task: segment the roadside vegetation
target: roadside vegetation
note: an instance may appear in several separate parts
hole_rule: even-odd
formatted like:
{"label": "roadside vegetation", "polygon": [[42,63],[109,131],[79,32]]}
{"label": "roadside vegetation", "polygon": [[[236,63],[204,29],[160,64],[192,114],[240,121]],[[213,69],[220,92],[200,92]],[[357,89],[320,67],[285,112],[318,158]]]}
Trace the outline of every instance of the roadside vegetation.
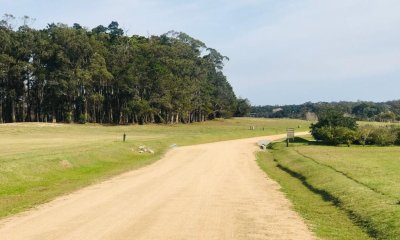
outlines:
{"label": "roadside vegetation", "polygon": [[295,177],[278,167],[279,166],[272,153],[268,151],[264,151],[257,154],[257,161],[262,170],[271,178],[278,182],[281,187],[281,189],[294,206],[294,208],[301,216],[312,231],[321,239],[344,240],[371,239],[366,232],[352,222],[352,221],[345,212],[338,209],[333,202],[328,199],[324,199],[324,197],[311,191],[308,185],[304,184],[301,180]]}
{"label": "roadside vegetation", "polygon": [[[24,123],[0,124],[0,218],[19,212],[36,205],[50,200],[57,196],[64,194],[123,172],[149,164],[157,160],[171,147],[242,138],[284,133],[287,127],[294,127],[300,131],[305,131],[310,127],[307,121],[282,119],[277,120],[240,118],[227,119],[229,120],[220,119],[201,123],[168,125],[153,125],[107,126],[95,124],[68,124]],[[141,146],[153,151],[141,152]],[[122,142],[124,132],[126,136],[126,142]],[[256,130],[249,130],[250,126],[254,126]]]}
{"label": "roadside vegetation", "polygon": [[357,123],[355,118],[346,116],[341,112],[336,109],[328,108],[321,112],[317,119],[319,119],[317,123],[311,124],[311,133],[315,139],[327,144],[334,145],[346,144],[348,147],[352,144],[386,146],[395,144],[400,145],[400,125],[386,125],[382,124],[380,125],[364,124],[360,126]]}
{"label": "roadside vegetation", "polygon": [[345,147],[325,146],[313,140],[296,138],[296,142],[287,147],[284,143],[274,143],[268,152],[260,153],[258,162],[264,171],[271,177],[280,183],[284,191],[294,204],[295,208],[308,222],[317,234],[324,239],[367,239],[366,235],[375,239],[397,239],[400,235],[400,188],[398,184],[400,180],[400,147],[362,146]]}

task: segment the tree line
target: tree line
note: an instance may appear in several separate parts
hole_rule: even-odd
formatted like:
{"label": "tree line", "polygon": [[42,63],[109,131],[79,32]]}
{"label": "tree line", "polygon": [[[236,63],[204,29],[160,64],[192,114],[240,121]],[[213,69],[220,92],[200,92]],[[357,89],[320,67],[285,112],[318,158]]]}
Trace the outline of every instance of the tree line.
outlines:
{"label": "tree line", "polygon": [[387,122],[400,121],[400,100],[393,100],[395,101],[379,102],[369,102],[365,101],[349,102],[344,101],[338,102],[323,102],[313,103],[309,102],[297,105],[285,105],[281,106],[277,105],[255,106],[251,107],[251,115],[255,117],[278,118],[295,118],[316,121],[318,117],[327,108],[335,109],[341,112],[347,116],[353,117],[357,120],[370,121],[376,121]]}
{"label": "tree line", "polygon": [[141,36],[137,35],[127,36],[115,20],[107,26],[100,25],[90,30],[78,24],[70,25],[50,23],[46,28],[37,30],[30,27],[28,17],[24,17],[24,23],[17,28],[13,26],[15,18],[7,13],[0,23],[0,122],[21,122],[28,121],[51,122],[87,122],[120,124],[137,123],[141,124],[152,123],[186,123],[204,121],[209,119],[243,114],[244,103],[247,107],[244,111],[248,112],[248,101],[236,98],[232,88],[223,72],[224,62],[229,59],[216,50],[208,47],[201,41],[193,38],[185,33],[172,31],[159,36]]}

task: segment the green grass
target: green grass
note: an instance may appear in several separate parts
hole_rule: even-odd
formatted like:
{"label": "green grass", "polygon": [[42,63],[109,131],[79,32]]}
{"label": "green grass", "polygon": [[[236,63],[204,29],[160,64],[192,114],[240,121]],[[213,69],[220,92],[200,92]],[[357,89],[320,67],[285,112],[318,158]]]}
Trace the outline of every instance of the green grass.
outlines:
{"label": "green grass", "polygon": [[[284,119],[270,120],[266,119],[238,118],[236,119],[220,120],[184,125],[106,126],[92,124],[82,125],[28,123],[14,124],[0,124],[0,219],[48,201],[57,196],[67,193],[126,171],[138,168],[156,161],[168,150],[170,145],[175,144],[179,146],[233,139],[283,133],[287,127],[294,127],[299,131],[308,130],[309,123],[305,121]],[[155,154],[138,153],[137,148],[141,145],[145,145],[155,150]],[[127,133],[127,142],[122,142],[122,134]],[[255,126],[256,130],[249,131],[249,126]]]}
{"label": "green grass", "polygon": [[299,180],[288,173],[279,168],[276,162],[274,161],[273,156],[270,152],[258,152],[257,161],[260,167],[267,173],[269,177],[273,179],[279,183],[284,193],[293,204],[295,209],[303,218],[310,227],[311,230],[315,232],[318,237],[322,239],[348,240],[361,239],[369,239],[369,236],[364,232],[350,220],[345,212],[341,211],[329,200],[325,200],[318,194],[313,193],[310,189]]}
{"label": "green grass", "polygon": [[[343,147],[322,146],[302,139],[287,149],[283,143],[274,144],[269,156],[261,156],[260,161],[264,164],[270,164],[269,168],[264,167],[265,170],[280,182],[300,213],[314,225],[316,233],[323,238],[330,239],[355,239],[365,239],[365,236],[360,235],[352,237],[353,233],[346,227],[357,225],[372,238],[381,239],[400,239],[400,189],[399,185],[400,177],[400,147],[363,147],[359,146]],[[328,207],[323,207],[325,203],[334,208],[341,216],[323,213],[320,217],[315,211],[329,212]],[[301,190],[295,189],[289,183],[295,181],[303,186],[303,193],[296,193]],[[308,203],[313,198],[319,200],[319,204],[315,207]],[[343,216],[348,219],[344,227],[336,226],[338,222],[345,223]],[[322,215],[329,215],[328,219],[321,222]],[[344,235],[338,237],[333,234],[339,234]]]}

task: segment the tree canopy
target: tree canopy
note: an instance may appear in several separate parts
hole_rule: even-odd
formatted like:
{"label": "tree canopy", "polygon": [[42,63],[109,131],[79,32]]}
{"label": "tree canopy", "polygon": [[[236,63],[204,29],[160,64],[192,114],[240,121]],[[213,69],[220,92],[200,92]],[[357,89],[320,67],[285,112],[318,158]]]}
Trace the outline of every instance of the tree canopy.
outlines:
{"label": "tree canopy", "polygon": [[216,50],[208,47],[202,42],[184,33],[172,31],[160,36],[127,36],[116,21],[111,22],[107,27],[100,25],[90,30],[76,23],[72,26],[51,23],[44,29],[36,30],[24,24],[16,29],[12,25],[13,15],[6,15],[0,23],[0,122],[46,121],[63,122],[85,122],[123,124],[132,123],[170,123],[204,121],[211,118],[233,116],[237,110],[237,99],[232,88],[223,72],[224,61],[228,59]]}

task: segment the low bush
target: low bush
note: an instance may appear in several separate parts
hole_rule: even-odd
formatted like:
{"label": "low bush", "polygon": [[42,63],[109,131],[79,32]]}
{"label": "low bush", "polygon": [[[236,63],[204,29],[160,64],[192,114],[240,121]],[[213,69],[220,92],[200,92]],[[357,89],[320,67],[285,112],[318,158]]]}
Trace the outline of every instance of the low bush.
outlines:
{"label": "low bush", "polygon": [[329,144],[337,145],[342,144],[347,144],[349,147],[351,143],[355,141],[356,135],[357,124],[354,118],[344,116],[344,114],[337,111],[328,110],[319,115],[319,121],[315,124],[311,124],[311,132],[314,138],[318,140],[321,140]]}
{"label": "low bush", "polygon": [[358,128],[356,132],[356,138],[355,142],[362,145],[371,144],[372,142],[371,135],[374,131],[376,127],[375,127],[371,125],[363,125]]}
{"label": "low bush", "polygon": [[338,127],[333,130],[334,136],[334,140],[332,141],[336,144],[347,144],[348,146],[355,141],[356,137],[356,133],[354,130],[344,127]]}
{"label": "low bush", "polygon": [[72,112],[66,112],[65,115],[65,122],[68,123],[72,123],[73,119],[72,121]]}
{"label": "low bush", "polygon": [[345,127],[337,127],[333,128],[325,127],[319,127],[321,128],[317,128],[313,131],[313,135],[316,139],[321,140],[327,143],[335,145],[343,144],[347,144],[348,146],[355,141],[356,137],[356,133],[355,131]]}
{"label": "low bush", "polygon": [[356,143],[363,145],[373,145],[386,146],[395,144],[400,146],[400,127],[394,126],[381,126],[377,127],[372,125],[365,125],[359,127],[356,132],[355,144]]}
{"label": "low bush", "polygon": [[87,120],[87,115],[85,114],[80,114],[79,117],[79,123],[81,124],[85,124],[86,123],[88,119]]}
{"label": "low bush", "polygon": [[321,115],[318,122],[311,125],[311,134],[315,139],[331,145],[347,144],[349,146],[353,143],[364,145],[373,145],[386,146],[396,144],[400,145],[400,127],[396,126],[378,126],[368,125],[358,126],[354,118],[346,117],[343,113],[335,111],[327,111]]}
{"label": "low bush", "polygon": [[400,127],[392,127],[393,130],[392,130],[396,137],[395,143],[396,145],[400,145]]}
{"label": "low bush", "polygon": [[393,131],[397,128],[389,127],[376,127],[371,134],[371,143],[377,145],[384,146],[393,145],[397,140],[397,136],[395,131]]}

